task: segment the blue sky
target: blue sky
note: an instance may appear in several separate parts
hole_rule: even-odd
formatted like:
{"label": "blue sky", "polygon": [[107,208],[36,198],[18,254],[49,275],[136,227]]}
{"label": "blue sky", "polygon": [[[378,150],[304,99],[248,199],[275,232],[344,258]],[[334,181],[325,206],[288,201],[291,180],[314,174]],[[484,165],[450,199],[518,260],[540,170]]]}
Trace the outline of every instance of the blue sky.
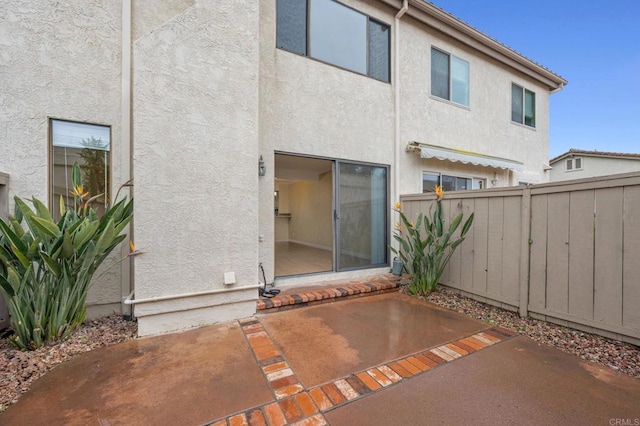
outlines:
{"label": "blue sky", "polygon": [[433,0],[432,3],[565,78],[570,82],[564,89],[550,97],[550,156],[554,157],[572,148],[591,150],[640,153],[640,0],[538,0],[531,2],[508,0]]}

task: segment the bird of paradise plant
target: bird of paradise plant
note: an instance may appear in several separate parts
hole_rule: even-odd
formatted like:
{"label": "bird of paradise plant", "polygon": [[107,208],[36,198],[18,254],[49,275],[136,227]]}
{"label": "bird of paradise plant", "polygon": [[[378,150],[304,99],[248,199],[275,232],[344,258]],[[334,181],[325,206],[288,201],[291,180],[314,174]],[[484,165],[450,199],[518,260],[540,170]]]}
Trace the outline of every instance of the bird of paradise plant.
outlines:
{"label": "bird of paradise plant", "polygon": [[[21,349],[34,349],[53,339],[64,339],[83,322],[86,316],[85,300],[95,272],[107,257],[126,237],[122,232],[131,220],[133,213],[133,200],[122,199],[118,201],[120,189],[131,184],[127,183],[119,188],[114,204],[107,207],[103,216],[99,217],[90,203],[101,195],[88,198],[88,193],[83,190],[80,166],[75,162],[72,172],[74,207],[67,209],[61,196],[60,203],[60,220],[56,222],[45,205],[34,197],[31,201],[35,210],[19,197],[15,196],[15,214],[6,222],[0,219],[0,289],[6,300],[11,316],[11,327],[15,333],[9,338],[10,343]],[[21,225],[26,221],[26,228]]]}
{"label": "bird of paradise plant", "polygon": [[399,256],[411,280],[408,287],[410,294],[416,294],[425,295],[435,289],[442,274],[456,249],[463,241],[473,222],[473,212],[465,221],[457,238],[452,238],[462,221],[464,215],[460,212],[451,222],[447,228],[442,217],[442,207],[441,203],[445,193],[440,186],[436,186],[434,191],[436,196],[435,203],[431,205],[428,215],[419,214],[415,223],[410,222],[401,210],[401,204],[397,203],[394,210],[400,214],[400,221],[397,225],[394,234],[394,238],[399,244],[399,249],[390,246],[391,251]]}

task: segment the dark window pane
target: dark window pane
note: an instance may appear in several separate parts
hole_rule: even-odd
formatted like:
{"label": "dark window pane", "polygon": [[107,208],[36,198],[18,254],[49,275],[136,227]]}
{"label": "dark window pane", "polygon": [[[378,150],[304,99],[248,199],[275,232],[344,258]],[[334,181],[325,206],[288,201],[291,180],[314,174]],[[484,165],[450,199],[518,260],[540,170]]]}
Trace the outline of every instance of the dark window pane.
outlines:
{"label": "dark window pane", "polygon": [[465,178],[457,178],[456,183],[456,190],[470,190],[471,188],[471,179]]}
{"label": "dark window pane", "polygon": [[439,185],[439,175],[437,174],[433,174],[423,173],[423,193],[434,192],[436,184],[437,185]]}
{"label": "dark window pane", "polygon": [[455,191],[456,189],[456,177],[443,175],[442,178],[442,189],[445,191]]}
{"label": "dark window pane", "polygon": [[581,162],[581,158],[576,158],[575,161],[575,168],[577,169],[581,169],[582,167]]}
{"label": "dark window pane", "polygon": [[529,126],[535,127],[535,93],[525,89],[525,115],[524,113],[525,120],[525,124]]}
{"label": "dark window pane", "polygon": [[372,77],[386,82],[390,81],[389,71],[390,67],[389,36],[390,30],[388,26],[369,20],[369,75]]}
{"label": "dark window pane", "polygon": [[310,56],[344,68],[364,74],[367,74],[367,17],[332,0],[311,0],[310,29]]}
{"label": "dark window pane", "polygon": [[306,47],[307,41],[307,27],[306,23],[307,15],[307,0],[277,0],[277,37],[276,46],[298,54],[306,55],[307,51]]}
{"label": "dark window pane", "polygon": [[512,88],[512,121],[520,123],[523,123],[523,89],[513,83]]}
{"label": "dark window pane", "polygon": [[446,99],[449,99],[449,55],[432,48],[431,51],[431,95],[439,97]]}

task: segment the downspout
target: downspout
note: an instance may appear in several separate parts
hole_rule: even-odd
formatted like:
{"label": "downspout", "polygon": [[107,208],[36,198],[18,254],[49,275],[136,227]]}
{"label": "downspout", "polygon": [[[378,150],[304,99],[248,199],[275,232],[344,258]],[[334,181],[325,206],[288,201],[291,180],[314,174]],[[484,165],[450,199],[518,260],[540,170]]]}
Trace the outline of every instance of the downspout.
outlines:
{"label": "downspout", "polygon": [[[131,82],[132,74],[132,0],[122,0],[122,42],[121,49],[122,53],[121,64],[121,167],[121,175],[122,182],[126,182],[133,178],[132,137],[132,86]],[[121,263],[121,294],[129,294],[126,299],[132,296],[134,291],[133,256],[129,256],[127,260]],[[121,307],[123,317],[127,319],[133,319],[133,308],[123,300]],[[133,218],[128,227],[127,232],[129,239],[133,242]],[[129,244],[122,244],[121,253],[123,257],[127,257],[129,250]],[[129,187],[129,196],[133,198],[133,187]]]}
{"label": "downspout", "polygon": [[[400,134],[400,20],[407,11],[409,6],[407,0],[403,0],[403,6],[395,16],[394,25],[394,63],[393,72],[394,94],[394,192],[393,197],[396,203],[400,201],[400,157],[401,153]],[[393,245],[396,246],[397,242],[393,241]]]}

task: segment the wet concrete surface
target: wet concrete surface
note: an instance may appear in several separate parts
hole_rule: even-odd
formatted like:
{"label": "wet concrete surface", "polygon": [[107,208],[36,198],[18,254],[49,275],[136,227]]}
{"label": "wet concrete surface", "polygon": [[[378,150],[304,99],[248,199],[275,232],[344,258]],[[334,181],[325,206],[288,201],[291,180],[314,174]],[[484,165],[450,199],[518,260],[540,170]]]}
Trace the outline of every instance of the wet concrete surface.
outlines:
{"label": "wet concrete surface", "polygon": [[34,383],[30,391],[4,413],[0,414],[0,424],[13,425],[197,425],[272,400],[273,396],[237,323],[230,323],[168,335],[141,339],[82,354],[56,368]]}
{"label": "wet concrete surface", "polygon": [[389,293],[382,295],[357,299],[270,314],[260,315],[260,320],[276,345],[280,348],[300,380],[307,388],[357,372],[376,365],[490,328],[488,325],[439,308],[413,297],[398,293]]}
{"label": "wet concrete surface", "polygon": [[[275,398],[239,325],[233,322],[174,334],[137,340],[83,354],[59,366],[34,383],[30,391],[0,416],[1,425],[199,425],[258,406],[273,406]],[[515,337],[441,365],[324,413],[330,425],[533,424],[572,424],[635,425],[640,416],[640,381],[522,337]],[[485,324],[402,294],[390,293],[375,296],[262,315],[258,318],[293,372],[307,389],[490,328]]]}
{"label": "wet concrete surface", "polygon": [[441,366],[417,377],[326,413],[326,418],[331,425],[430,425],[434,424],[487,425],[511,424],[526,425],[631,425],[640,423],[640,380],[537,343],[525,337],[520,336]]}

